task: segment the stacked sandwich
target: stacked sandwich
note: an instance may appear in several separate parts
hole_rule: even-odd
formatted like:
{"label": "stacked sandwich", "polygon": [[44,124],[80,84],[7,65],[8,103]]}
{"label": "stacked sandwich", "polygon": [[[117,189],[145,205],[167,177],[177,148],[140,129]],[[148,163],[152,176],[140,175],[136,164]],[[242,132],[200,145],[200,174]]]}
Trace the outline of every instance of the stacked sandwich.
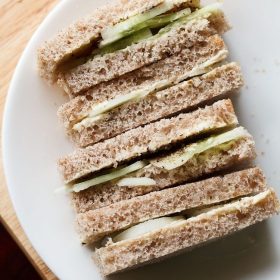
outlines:
{"label": "stacked sandwich", "polygon": [[221,36],[230,28],[218,4],[201,7],[198,0],[123,0],[115,5],[104,6],[90,16],[75,23],[48,42],[39,50],[39,68],[41,76],[63,88],[71,100],[59,108],[58,115],[65,127],[66,132],[78,147],[73,153],[59,159],[59,166],[66,185],[65,190],[71,193],[71,199],[77,215],[77,227],[83,244],[96,243],[94,257],[105,276],[152,261],[226,235],[268,218],[279,211],[279,203],[274,191],[267,186],[262,170],[250,164],[255,157],[255,147],[253,138],[246,129],[240,126],[229,96],[236,93],[243,84],[241,70],[236,62],[226,63],[228,50]]}

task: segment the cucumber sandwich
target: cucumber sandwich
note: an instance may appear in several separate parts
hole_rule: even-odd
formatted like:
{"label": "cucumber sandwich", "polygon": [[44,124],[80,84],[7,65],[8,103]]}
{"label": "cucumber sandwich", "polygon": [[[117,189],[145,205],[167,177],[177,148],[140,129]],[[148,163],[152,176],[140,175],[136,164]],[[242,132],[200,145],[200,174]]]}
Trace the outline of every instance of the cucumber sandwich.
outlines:
{"label": "cucumber sandwich", "polygon": [[[50,40],[45,42],[38,51],[38,64],[41,76],[53,83],[58,78],[59,70],[62,65],[74,59],[90,57],[94,53],[104,52],[104,49],[111,52],[121,47],[122,48],[127,45],[135,43],[142,39],[146,39],[149,32],[152,36],[152,31],[159,29],[183,17],[185,17],[200,7],[199,1],[195,0],[121,0],[114,4],[108,5],[98,8],[86,17],[78,20],[60,32]],[[147,31],[145,35],[142,31],[143,29]],[[127,43],[118,43],[122,40]]]}
{"label": "cucumber sandwich", "polygon": [[[99,49],[89,56],[83,59],[79,59],[78,64],[73,67],[63,69],[58,76],[58,84],[71,96],[81,95],[86,94],[87,90],[99,84],[119,77],[123,75],[166,58],[172,55],[176,55],[180,53],[184,50],[205,42],[205,39],[212,35],[224,33],[228,29],[228,25],[218,5],[215,4],[195,11],[189,15],[186,15],[180,18],[160,29],[157,33],[152,36],[147,38],[147,30],[143,40],[139,40],[139,36],[135,35],[130,35],[137,37],[137,42],[121,49],[113,47],[106,45],[105,48],[109,48],[109,51],[103,51]],[[124,44],[118,41],[112,44],[120,44],[124,47]],[[122,40],[130,41],[127,37]]]}
{"label": "cucumber sandwich", "polygon": [[41,76],[50,81],[57,82],[71,95],[77,95],[98,84],[107,81],[165,58],[171,55],[180,53],[183,49],[204,41],[207,36],[225,32],[229,27],[220,8],[219,3],[201,8],[198,0],[155,0],[151,1],[137,0],[130,0],[125,6],[122,1],[114,6],[106,6],[96,11],[91,15],[73,24],[45,43],[38,51],[38,63]]}
{"label": "cucumber sandwich", "polygon": [[75,211],[77,228],[81,243],[93,250],[93,257],[103,275],[108,275],[161,259],[227,235],[263,220],[279,212],[279,202],[273,189],[268,187],[262,170],[252,162],[256,156],[254,139],[245,128],[240,126],[230,96],[237,95],[244,82],[239,63],[226,61],[229,55],[229,50],[221,36],[228,30],[229,26],[219,3],[201,7],[199,0],[120,0],[115,4],[109,4],[94,11],[88,16],[77,21],[43,44],[38,51],[38,66],[40,75],[50,83],[57,84],[67,95],[69,100],[58,108],[58,116],[67,134],[77,149],[57,160],[64,184],[59,191],[69,196]]}
{"label": "cucumber sandwich", "polygon": [[[141,265],[158,261],[165,257],[171,256],[179,252],[188,251],[198,246],[236,232],[279,213],[280,208],[279,201],[274,191],[269,189],[255,193],[253,192],[248,195],[233,199],[229,202],[223,202],[214,208],[205,208],[199,215],[173,216],[166,220],[153,219],[150,224],[147,223],[140,228],[136,226],[132,227],[109,240],[106,245],[96,250],[93,257],[98,264],[103,274],[108,275]],[[142,230],[144,226],[145,231]]]}

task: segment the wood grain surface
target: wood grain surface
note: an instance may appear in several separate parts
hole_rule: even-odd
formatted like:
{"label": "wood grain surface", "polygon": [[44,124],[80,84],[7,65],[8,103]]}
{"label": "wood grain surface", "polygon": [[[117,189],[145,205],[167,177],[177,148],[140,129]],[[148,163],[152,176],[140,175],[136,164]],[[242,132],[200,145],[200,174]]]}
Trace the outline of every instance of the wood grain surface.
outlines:
{"label": "wood grain surface", "polygon": [[[4,103],[10,81],[14,70],[19,58],[27,43],[38,26],[53,7],[54,7],[58,0],[0,0],[0,44],[1,48],[0,55],[0,107],[1,113],[0,120],[2,125]],[[8,191],[6,186],[1,162],[0,169],[0,216],[1,220],[15,240],[19,245],[41,276],[45,279],[56,279],[56,277],[42,261],[30,244],[23,231],[18,221],[9,198]]]}

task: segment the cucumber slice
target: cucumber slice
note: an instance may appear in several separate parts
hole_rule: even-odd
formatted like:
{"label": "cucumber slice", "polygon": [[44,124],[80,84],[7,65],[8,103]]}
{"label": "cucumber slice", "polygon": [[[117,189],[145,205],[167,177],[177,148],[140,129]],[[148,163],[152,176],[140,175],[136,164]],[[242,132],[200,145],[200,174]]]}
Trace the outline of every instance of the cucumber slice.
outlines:
{"label": "cucumber slice", "polygon": [[222,144],[232,141],[235,141],[241,138],[248,137],[249,133],[242,127],[238,127],[227,132],[214,136],[208,138],[197,143],[191,144],[184,148],[168,156],[158,160],[151,160],[150,163],[155,166],[161,168],[168,170],[172,170],[177,168],[185,164],[189,160],[196,155],[204,152],[210,149],[217,147]]}
{"label": "cucumber slice", "polygon": [[73,130],[79,131],[84,127],[88,127],[102,119],[105,115],[105,114],[113,109],[122,105],[123,104],[128,103],[126,102],[136,101],[142,98],[151,93],[165,88],[168,87],[171,82],[167,80],[162,80],[142,89],[136,90],[132,92],[125,95],[119,96],[111,100],[105,101],[94,106],[92,108],[89,114],[82,119],[81,121],[77,123],[73,126]]}
{"label": "cucumber slice", "polygon": [[83,127],[88,127],[92,125],[94,123],[100,120],[105,116],[101,114],[93,117],[87,117],[85,118],[81,121],[77,123],[73,126],[73,129],[80,132]]}
{"label": "cucumber slice", "polygon": [[141,177],[137,178],[124,178],[118,181],[117,184],[117,185],[121,187],[126,186],[126,187],[137,186],[151,186],[156,185],[156,181],[150,178],[144,177]]}
{"label": "cucumber slice", "polygon": [[206,73],[212,70],[213,66],[214,66],[218,64],[225,59],[226,59],[229,53],[228,50],[221,50],[215,55],[211,58],[191,70],[187,77],[183,77],[185,76],[183,74],[180,78],[184,80],[190,77],[198,76]]}
{"label": "cucumber slice", "polygon": [[144,28],[136,32],[131,35],[120,40],[100,48],[95,50],[92,54],[92,56],[99,55],[103,55],[107,53],[112,53],[118,50],[123,49],[131,45],[147,39],[152,37],[153,35],[150,29],[148,28]]}
{"label": "cucumber slice", "polygon": [[114,237],[112,238],[113,242],[119,242],[124,240],[133,239],[138,237],[149,232],[155,231],[160,229],[186,220],[183,216],[175,216],[173,217],[163,217],[147,221],[136,225],[131,227],[126,230],[123,231]]}
{"label": "cucumber slice", "polygon": [[202,18],[207,18],[212,14],[218,13],[221,8],[221,3],[215,3],[206,6],[202,8],[197,10],[189,15],[180,18],[174,22],[169,24],[161,29],[159,31],[156,35],[153,36],[153,38],[156,38],[168,32],[172,29],[178,27],[183,24],[185,24],[193,20],[199,19]]}
{"label": "cucumber slice", "polygon": [[88,188],[94,186],[113,180],[124,176],[128,174],[138,170],[144,167],[148,164],[144,161],[139,161],[123,168],[113,170],[107,174],[99,176],[89,180],[79,183],[74,184],[70,187],[72,191],[77,192],[79,192]]}
{"label": "cucumber slice", "polygon": [[170,1],[165,1],[161,4],[141,14],[136,15],[129,18],[111,27],[105,28],[101,33],[103,40],[100,45],[100,46],[104,46],[114,42],[124,37],[125,36],[124,34],[131,29],[136,26],[144,22],[161,14],[165,13],[173,8],[174,8],[176,1],[168,0]]}
{"label": "cucumber slice", "polygon": [[146,27],[151,29],[154,28],[158,28],[162,27],[179,19],[180,18],[187,16],[191,14],[191,9],[189,8],[187,8],[180,11],[174,13],[163,15],[158,16],[147,21],[139,25],[132,29],[131,28],[131,32],[135,32],[135,31]]}
{"label": "cucumber slice", "polygon": [[89,115],[89,117],[94,117],[106,112],[107,112],[121,105],[130,101],[135,101],[146,96],[149,93],[162,88],[169,84],[167,80],[162,80],[164,81],[159,81],[148,87],[143,89],[137,90],[125,95],[119,96],[114,99],[107,101],[105,101],[93,107]]}
{"label": "cucumber slice", "polygon": [[[218,12],[221,6],[221,3],[215,3],[194,11],[196,12],[191,13],[190,9],[187,8],[176,13],[168,14],[169,15],[155,16],[151,17],[144,20],[133,20],[134,17],[127,20],[131,20],[127,26],[125,23],[125,27],[119,29],[117,28],[118,24],[105,30],[103,31],[102,36],[103,40],[99,43],[99,48],[102,48],[111,44],[143,28],[158,28],[166,25],[155,35],[150,39],[155,39],[168,32],[172,29],[177,27],[190,21],[201,18],[206,18],[213,13]],[[143,14],[134,16],[137,17],[144,18],[145,13]],[[126,21],[119,23],[120,24],[124,24]]]}
{"label": "cucumber slice", "polygon": [[[151,29],[154,28],[160,28],[182,17],[184,17],[191,14],[191,9],[187,8],[185,9],[174,13],[163,15],[162,15],[152,18],[137,25],[132,27],[126,31],[125,31],[121,34],[119,39],[131,35],[140,30],[147,28]],[[105,41],[105,40],[100,43],[100,47],[105,46],[105,47],[111,45],[109,40]],[[117,43],[118,41],[114,42]]]}

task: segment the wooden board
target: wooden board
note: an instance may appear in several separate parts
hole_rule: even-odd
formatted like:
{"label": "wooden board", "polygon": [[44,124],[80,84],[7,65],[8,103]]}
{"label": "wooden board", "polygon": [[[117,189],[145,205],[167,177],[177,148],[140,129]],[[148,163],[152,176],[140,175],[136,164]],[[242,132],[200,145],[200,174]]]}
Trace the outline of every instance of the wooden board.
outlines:
{"label": "wooden board", "polygon": [[[48,13],[59,0],[45,0],[41,1],[35,0],[0,0],[0,43],[1,47],[0,58],[0,107],[1,113],[0,120],[2,125],[3,109],[8,88],[12,75],[18,60],[22,52],[33,33]],[[43,262],[35,251],[26,237],[18,221],[9,198],[8,192],[2,170],[2,163],[0,169],[0,216],[1,220],[20,247],[24,252],[41,276],[45,279],[57,279],[55,276]]]}

